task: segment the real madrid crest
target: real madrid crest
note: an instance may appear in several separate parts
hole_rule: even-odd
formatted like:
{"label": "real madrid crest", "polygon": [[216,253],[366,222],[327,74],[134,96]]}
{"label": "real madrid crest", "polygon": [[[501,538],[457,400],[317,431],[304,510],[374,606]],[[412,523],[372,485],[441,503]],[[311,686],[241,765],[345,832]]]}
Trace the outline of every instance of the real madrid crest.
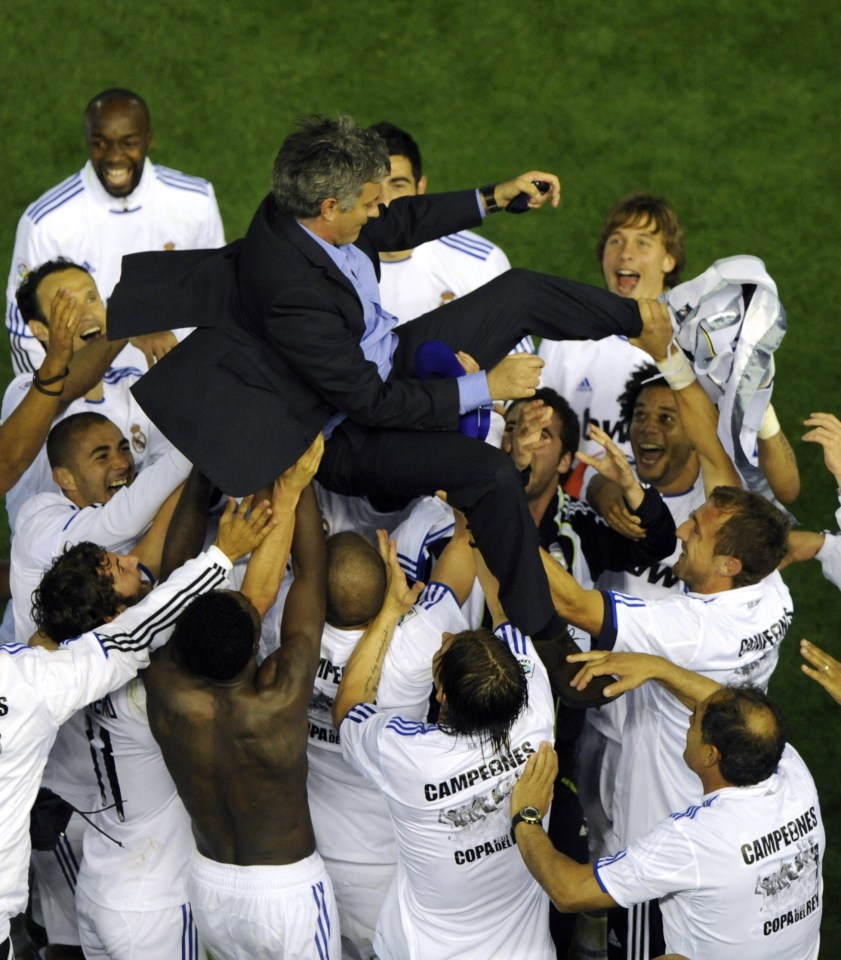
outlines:
{"label": "real madrid crest", "polygon": [[132,448],[135,453],[141,453],[145,450],[147,443],[147,438],[141,429],[139,424],[133,423],[130,428],[131,440],[130,440]]}

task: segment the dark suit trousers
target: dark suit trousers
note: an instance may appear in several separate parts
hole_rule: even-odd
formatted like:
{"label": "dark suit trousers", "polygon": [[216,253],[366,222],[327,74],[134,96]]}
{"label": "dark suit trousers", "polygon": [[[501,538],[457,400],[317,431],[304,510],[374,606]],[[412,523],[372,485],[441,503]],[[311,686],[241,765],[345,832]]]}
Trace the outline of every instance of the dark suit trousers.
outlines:
{"label": "dark suit trousers", "polygon": [[[522,479],[508,456],[484,443],[451,431],[383,430],[345,421],[329,440],[318,478],[334,491],[367,496],[380,508],[397,507],[418,496],[446,489],[452,505],[466,512],[474,538],[499,583],[502,604],[512,622],[527,634],[535,634],[548,623],[554,611],[538,551],[538,533],[525,501]],[[641,328],[637,305],[592,287],[526,271],[512,270],[472,293],[396,329],[399,340],[392,376],[412,378],[416,347],[432,339],[444,340],[454,349],[469,352],[485,370],[496,364],[528,333],[551,339],[600,338],[614,333],[637,335]]]}

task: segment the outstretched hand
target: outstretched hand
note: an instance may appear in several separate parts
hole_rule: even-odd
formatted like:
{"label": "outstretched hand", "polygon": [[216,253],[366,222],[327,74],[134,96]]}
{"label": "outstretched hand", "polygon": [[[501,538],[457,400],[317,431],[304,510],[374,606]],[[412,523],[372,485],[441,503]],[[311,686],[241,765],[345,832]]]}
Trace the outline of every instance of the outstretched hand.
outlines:
{"label": "outstretched hand", "polygon": [[320,432],[311,445],[297,461],[275,480],[274,492],[276,497],[280,492],[298,494],[308,486],[317,473],[324,451],[324,435]]}
{"label": "outstretched hand", "polygon": [[616,445],[607,433],[592,422],[589,427],[590,437],[604,448],[606,456],[597,458],[580,451],[576,452],[576,458],[587,465],[593,467],[602,476],[618,485],[632,507],[636,508],[642,500],[643,490],[622,450]]}
{"label": "outstretched hand", "polygon": [[825,466],[834,477],[837,484],[841,485],[841,422],[834,414],[817,412],[812,414],[803,423],[812,428],[801,438],[807,442],[817,443],[823,446]]}
{"label": "outstretched hand", "polygon": [[820,648],[806,640],[802,638],[800,646],[800,651],[807,663],[801,664],[801,671],[821,685],[837,703],[841,704],[841,663]]}
{"label": "outstretched hand", "polygon": [[400,617],[413,608],[424,588],[425,584],[417,581],[412,588],[408,585],[405,574],[397,558],[397,548],[396,541],[389,539],[387,531],[378,528],[377,533],[379,551],[386,568],[387,578],[387,587],[383,605]]}
{"label": "outstretched hand", "polygon": [[588,497],[591,503],[608,525],[617,532],[630,539],[639,540],[646,536],[646,532],[641,523],[641,519],[628,509],[622,489],[618,485],[599,476],[592,479],[588,488]]}
{"label": "outstretched hand", "polygon": [[169,331],[145,334],[130,338],[129,342],[134,346],[142,351],[150,369],[157,362],[178,345],[177,339],[173,333]]}
{"label": "outstretched hand", "polygon": [[567,662],[585,664],[570,683],[575,689],[584,690],[593,678],[611,675],[618,677],[617,681],[604,689],[604,694],[608,696],[616,696],[639,687],[657,676],[657,666],[660,658],[648,654],[622,653],[595,650],[567,656]]}
{"label": "outstretched hand", "polygon": [[550,425],[554,411],[540,400],[535,400],[521,405],[517,413],[517,417],[509,436],[511,447],[511,456],[518,470],[523,471],[532,463],[533,454],[549,442],[548,438],[544,438],[543,429]]}
{"label": "outstretched hand", "polygon": [[253,496],[246,496],[238,506],[234,498],[230,498],[220,519],[215,545],[233,563],[252,552],[265,538],[276,523],[272,516],[272,511],[268,500],[261,501],[248,512],[252,504]]}

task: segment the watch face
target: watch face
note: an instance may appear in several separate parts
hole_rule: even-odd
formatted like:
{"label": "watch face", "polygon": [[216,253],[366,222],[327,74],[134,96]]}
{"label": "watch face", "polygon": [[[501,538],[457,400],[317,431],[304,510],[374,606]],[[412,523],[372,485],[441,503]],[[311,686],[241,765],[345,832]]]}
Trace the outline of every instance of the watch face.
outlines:
{"label": "watch face", "polygon": [[535,822],[541,820],[541,815],[539,810],[532,806],[526,806],[520,810],[520,815],[523,820],[527,822]]}

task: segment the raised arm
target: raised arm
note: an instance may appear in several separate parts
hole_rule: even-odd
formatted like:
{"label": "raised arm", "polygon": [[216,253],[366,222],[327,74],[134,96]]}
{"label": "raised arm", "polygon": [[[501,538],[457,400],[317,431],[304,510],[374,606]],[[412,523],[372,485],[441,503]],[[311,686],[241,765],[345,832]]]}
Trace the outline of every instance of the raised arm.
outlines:
{"label": "raised arm", "polygon": [[[600,888],[591,864],[580,864],[556,850],[542,826],[520,821],[513,829],[518,848],[527,868],[548,895],[558,910],[565,912],[578,912],[585,909],[600,909],[615,906],[615,901]],[[545,817],[551,803],[558,767],[557,756],[549,743],[543,742],[537,752],[530,757],[511,795],[511,809],[512,817],[525,807],[534,807]]]}
{"label": "raised arm", "polygon": [[697,380],[691,365],[674,339],[670,314],[666,305],[654,300],[641,300],[639,306],[645,327],[639,345],[650,354],[672,389],[686,434],[699,456],[706,495],[710,494],[715,487],[721,485],[741,487],[743,482],[718,437],[718,411]]}
{"label": "raised arm", "polygon": [[[209,502],[212,486],[207,478],[194,466],[180,491],[171,521],[167,523],[160,564],[160,580],[165,581],[171,572],[201,551],[206,533]],[[156,516],[155,524],[169,502],[167,501]]]}
{"label": "raised arm", "polygon": [[[310,563],[307,558],[318,549],[318,543],[310,540],[323,539],[323,531],[317,505],[314,513],[307,495],[305,507],[300,507],[301,498],[308,489],[319,465],[324,447],[323,435],[319,435],[317,439],[296,463],[275,480],[271,494],[271,507],[275,527],[250,559],[242,585],[242,593],[248,597],[263,618],[274,603],[287,566],[298,521],[299,507],[304,518],[305,525],[299,541],[298,553],[302,552],[305,567],[317,567],[317,559]],[[318,513],[318,538],[314,532],[315,513]],[[300,563],[293,558],[293,566]]]}
{"label": "raised arm", "polygon": [[591,651],[568,656],[569,662],[584,664],[572,683],[578,689],[584,689],[594,677],[617,676],[618,680],[604,691],[610,695],[618,695],[638,687],[651,680],[657,681],[691,709],[721,688],[720,684],[700,674],[685,669],[664,658],[652,654]]}
{"label": "raised arm", "polygon": [[601,633],[605,616],[605,606],[603,594],[599,590],[584,589],[548,552],[541,548],[541,557],[546,573],[554,606],[558,614],[570,623],[590,634],[595,639]]}
{"label": "raised arm", "polygon": [[17,482],[39,453],[56,416],[71,402],[91,389],[102,377],[115,353],[110,344],[105,348],[98,342],[84,346],[74,357],[73,342],[79,322],[79,316],[75,301],[60,290],[51,302],[48,340],[45,359],[34,377],[32,385],[23,400],[0,427],[0,493],[4,494]]}
{"label": "raised arm", "polygon": [[[324,626],[326,599],[326,552],[321,514],[310,482],[315,473],[323,451],[323,438],[320,434],[316,441],[293,468],[292,489],[297,488],[298,497],[291,548],[294,579],[285,602],[280,633],[280,648],[266,659],[258,674],[258,686],[282,688],[302,712],[311,694]],[[271,565],[265,564],[263,556],[252,558],[267,572],[257,600],[264,606],[273,602],[283,574],[282,539],[285,533],[281,530],[278,542],[271,544],[275,559]],[[251,583],[243,583],[243,592],[254,589]]]}
{"label": "raised arm", "polygon": [[470,595],[476,575],[473,552],[471,545],[470,535],[465,516],[459,510],[454,510],[455,525],[453,535],[435,563],[430,579],[450,587],[457,599],[459,605],[463,605]]}
{"label": "raised arm", "polygon": [[333,722],[337,730],[350,709],[361,702],[373,702],[376,698],[384,660],[401,617],[412,608],[423,590],[425,584],[417,582],[410,589],[397,559],[396,541],[389,541],[386,530],[377,530],[378,546],[387,570],[388,585],[381,609],[369,624],[357,643],[345,668],[333,705]]}

